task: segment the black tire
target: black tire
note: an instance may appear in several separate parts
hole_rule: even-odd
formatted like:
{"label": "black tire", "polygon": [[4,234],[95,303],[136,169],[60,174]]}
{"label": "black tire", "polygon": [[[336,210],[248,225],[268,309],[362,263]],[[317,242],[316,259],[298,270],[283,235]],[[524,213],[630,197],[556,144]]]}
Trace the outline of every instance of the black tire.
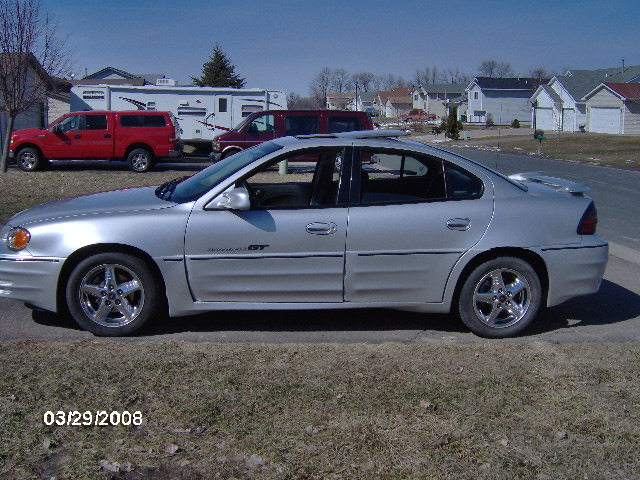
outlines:
{"label": "black tire", "polygon": [[543,295],[540,281],[534,269],[524,260],[513,257],[501,257],[486,262],[475,269],[464,282],[458,300],[458,312],[463,323],[472,331],[481,337],[490,338],[507,338],[518,334],[530,325],[541,307]]}
{"label": "black tire", "polygon": [[160,311],[162,287],[145,262],[139,258],[128,254],[104,253],[89,257],[75,267],[68,280],[66,290],[66,300],[69,311],[76,322],[84,329],[98,336],[122,336],[130,334],[138,330]]}
{"label": "black tire", "polygon": [[152,168],[155,163],[155,160],[152,152],[145,148],[136,148],[131,151],[127,157],[127,164],[129,169],[137,173],[142,173],[146,172]]}
{"label": "black tire", "polygon": [[16,156],[16,162],[18,167],[22,170],[26,172],[31,172],[43,169],[45,165],[45,161],[41,152],[37,148],[27,147],[19,150]]}

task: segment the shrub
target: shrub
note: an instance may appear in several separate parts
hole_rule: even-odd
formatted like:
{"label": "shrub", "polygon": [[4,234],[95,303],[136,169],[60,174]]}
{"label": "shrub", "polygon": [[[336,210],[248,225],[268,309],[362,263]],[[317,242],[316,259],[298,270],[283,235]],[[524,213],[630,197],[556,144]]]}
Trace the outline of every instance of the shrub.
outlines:
{"label": "shrub", "polygon": [[514,119],[512,123],[511,122],[511,127],[514,128],[520,128],[520,123],[518,119]]}
{"label": "shrub", "polygon": [[494,125],[493,117],[491,113],[489,113],[488,115],[487,113],[485,124],[486,127],[493,127]]}

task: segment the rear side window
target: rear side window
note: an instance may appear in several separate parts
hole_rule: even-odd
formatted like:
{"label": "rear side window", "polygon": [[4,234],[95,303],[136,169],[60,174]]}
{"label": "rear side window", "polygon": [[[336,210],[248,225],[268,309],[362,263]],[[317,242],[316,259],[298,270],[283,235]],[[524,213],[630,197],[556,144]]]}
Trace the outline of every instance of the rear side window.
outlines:
{"label": "rear side window", "polygon": [[120,125],[123,127],[163,127],[167,126],[166,119],[164,115],[122,115],[120,118]]}
{"label": "rear side window", "polygon": [[107,130],[107,115],[96,114],[98,115],[85,115],[85,130]]}
{"label": "rear side window", "polygon": [[360,122],[358,117],[351,117],[341,116],[337,117],[336,116],[328,118],[328,129],[329,133],[337,133],[351,131],[358,131],[361,129]]}
{"label": "rear side window", "polygon": [[473,198],[481,195],[483,190],[483,186],[481,181],[467,172],[462,170],[451,164],[446,164],[446,182],[447,198]]}
{"label": "rear side window", "polygon": [[319,118],[316,116],[287,116],[285,119],[285,136],[307,135],[319,133]]}

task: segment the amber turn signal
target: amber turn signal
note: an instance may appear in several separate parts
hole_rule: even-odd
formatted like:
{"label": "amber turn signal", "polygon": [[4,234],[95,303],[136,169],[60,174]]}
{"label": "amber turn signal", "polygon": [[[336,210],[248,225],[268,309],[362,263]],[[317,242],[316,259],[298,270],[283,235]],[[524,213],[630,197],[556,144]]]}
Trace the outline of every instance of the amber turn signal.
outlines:
{"label": "amber turn signal", "polygon": [[17,251],[24,249],[28,244],[30,242],[31,236],[29,231],[21,227],[16,227],[11,230],[7,238],[7,244],[10,249]]}

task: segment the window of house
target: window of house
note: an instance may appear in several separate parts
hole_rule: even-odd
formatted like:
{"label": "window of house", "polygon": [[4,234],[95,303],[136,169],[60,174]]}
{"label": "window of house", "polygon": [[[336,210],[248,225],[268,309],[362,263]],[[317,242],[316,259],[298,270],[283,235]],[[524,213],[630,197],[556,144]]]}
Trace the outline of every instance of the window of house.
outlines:
{"label": "window of house", "polygon": [[474,100],[478,100],[479,98],[479,92],[475,91],[474,94]]}

